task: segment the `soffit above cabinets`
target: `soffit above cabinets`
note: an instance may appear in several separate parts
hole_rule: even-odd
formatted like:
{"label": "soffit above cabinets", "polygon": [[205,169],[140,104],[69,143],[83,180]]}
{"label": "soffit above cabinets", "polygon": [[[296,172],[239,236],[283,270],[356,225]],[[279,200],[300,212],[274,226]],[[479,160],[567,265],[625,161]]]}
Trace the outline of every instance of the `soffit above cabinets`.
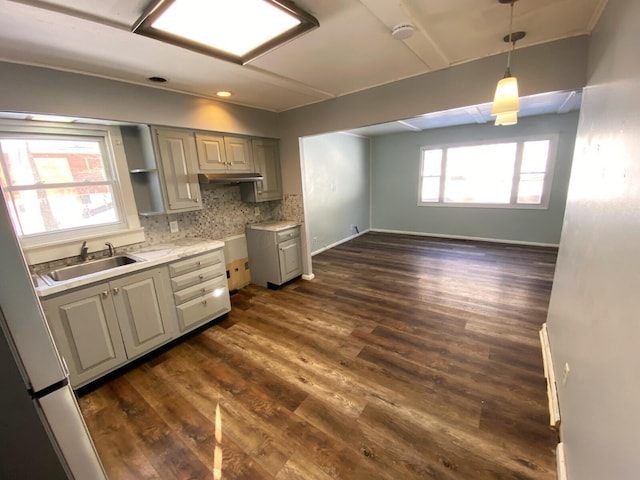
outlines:
{"label": "soffit above cabinets", "polygon": [[[508,28],[509,8],[494,0],[295,0],[295,4],[318,19],[321,26],[242,66],[131,33],[131,28],[150,4],[150,0],[6,0],[0,3],[0,58],[9,62],[42,66],[81,73],[211,98],[220,90],[230,90],[234,93],[229,102],[277,112],[288,110],[503,52],[509,47],[501,40]],[[515,7],[514,30],[527,30],[527,37],[517,44],[517,48],[590,33],[606,4],[606,0],[519,0]],[[414,36],[404,40],[392,39],[391,28],[400,23],[414,24]],[[165,77],[168,81],[163,84],[152,84],[147,79],[151,76]]]}

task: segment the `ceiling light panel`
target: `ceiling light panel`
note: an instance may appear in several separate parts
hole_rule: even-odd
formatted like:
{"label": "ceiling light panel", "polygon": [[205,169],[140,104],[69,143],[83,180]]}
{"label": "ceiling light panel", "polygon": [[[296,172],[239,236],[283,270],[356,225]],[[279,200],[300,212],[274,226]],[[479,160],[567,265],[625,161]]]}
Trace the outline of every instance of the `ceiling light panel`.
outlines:
{"label": "ceiling light panel", "polygon": [[287,2],[276,0],[160,0],[153,4],[147,13],[134,26],[133,31],[160,40],[228,60],[243,64],[319,25],[315,18]]}

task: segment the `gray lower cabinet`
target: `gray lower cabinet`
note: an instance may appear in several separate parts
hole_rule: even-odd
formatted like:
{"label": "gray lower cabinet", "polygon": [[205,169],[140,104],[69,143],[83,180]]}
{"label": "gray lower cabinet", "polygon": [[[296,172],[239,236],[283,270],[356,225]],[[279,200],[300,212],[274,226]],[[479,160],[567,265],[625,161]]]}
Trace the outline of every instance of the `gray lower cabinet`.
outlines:
{"label": "gray lower cabinet", "polygon": [[251,283],[268,287],[281,285],[301,275],[303,271],[302,260],[302,247],[300,237],[300,226],[281,228],[276,225],[270,225],[268,221],[266,224],[250,225],[246,228],[246,235],[251,274]]}
{"label": "gray lower cabinet", "polygon": [[173,338],[174,332],[174,317],[167,300],[168,296],[167,285],[168,281],[167,268],[163,267],[129,275],[107,282],[84,288],[43,301],[43,308],[57,346],[68,365],[72,387],[79,387],[122,365],[131,359],[151,350]]}
{"label": "gray lower cabinet", "polygon": [[178,324],[178,330],[180,334],[187,332],[230,311],[231,309],[223,250],[219,250],[195,256],[169,264],[169,271]]}

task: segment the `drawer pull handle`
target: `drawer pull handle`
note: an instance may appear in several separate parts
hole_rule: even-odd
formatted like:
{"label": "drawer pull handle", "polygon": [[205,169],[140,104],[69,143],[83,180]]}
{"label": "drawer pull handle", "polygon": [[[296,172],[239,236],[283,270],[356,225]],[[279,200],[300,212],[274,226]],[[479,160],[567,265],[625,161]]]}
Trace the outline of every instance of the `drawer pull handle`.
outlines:
{"label": "drawer pull handle", "polygon": [[102,294],[103,298],[107,298],[109,294],[109,292],[107,291],[103,291]]}
{"label": "drawer pull handle", "polygon": [[115,295],[117,295],[119,293],[119,289],[120,288],[116,287],[112,289],[114,294]]}
{"label": "drawer pull handle", "polygon": [[204,288],[202,288],[201,291],[203,294],[205,293],[206,289]]}
{"label": "drawer pull handle", "polygon": [[202,305],[206,306],[207,304],[207,300],[203,300],[202,303]]}
{"label": "drawer pull handle", "polygon": [[199,275],[199,279],[202,280],[204,279],[204,275],[200,274],[202,275]]}
{"label": "drawer pull handle", "polygon": [[198,267],[202,266],[201,265],[201,261],[198,261],[197,264]]}

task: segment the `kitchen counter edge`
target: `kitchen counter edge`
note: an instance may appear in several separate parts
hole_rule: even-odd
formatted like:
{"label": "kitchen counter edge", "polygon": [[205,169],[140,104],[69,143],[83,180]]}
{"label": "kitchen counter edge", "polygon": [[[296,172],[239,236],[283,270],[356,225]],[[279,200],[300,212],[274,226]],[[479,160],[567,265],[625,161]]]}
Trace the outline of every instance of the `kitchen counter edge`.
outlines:
{"label": "kitchen counter edge", "polygon": [[37,295],[42,299],[77,288],[104,281],[108,281],[113,278],[139,271],[167,264],[174,261],[207,252],[222,249],[226,243],[218,240],[186,239],[173,243],[155,245],[136,252],[126,252],[132,255],[144,259],[142,261],[79,277],[70,280],[58,282],[54,285],[48,285],[42,280],[38,279],[38,284],[34,285]]}

